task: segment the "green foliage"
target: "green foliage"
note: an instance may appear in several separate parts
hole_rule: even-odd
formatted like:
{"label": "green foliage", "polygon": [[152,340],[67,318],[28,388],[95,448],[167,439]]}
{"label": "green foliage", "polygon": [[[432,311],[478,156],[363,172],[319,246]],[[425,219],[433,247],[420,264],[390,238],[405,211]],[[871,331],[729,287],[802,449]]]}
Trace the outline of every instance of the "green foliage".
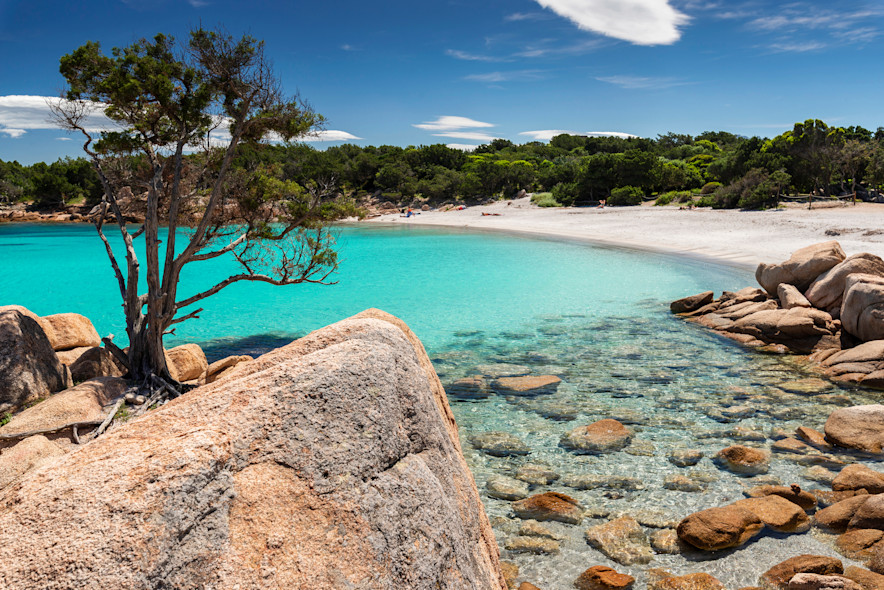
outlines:
{"label": "green foliage", "polygon": [[633,186],[624,186],[612,190],[610,196],[606,202],[607,205],[618,206],[632,206],[641,204],[644,193],[641,188]]}
{"label": "green foliage", "polygon": [[703,186],[700,190],[700,194],[705,195],[712,194],[717,189],[722,186],[722,183],[716,181],[712,181],[705,184]]}
{"label": "green foliage", "polygon": [[658,196],[655,202],[655,206],[663,206],[668,205],[674,201],[679,203],[683,203],[691,200],[692,196],[691,191],[669,191]]}
{"label": "green foliage", "polygon": [[534,193],[531,198],[531,202],[540,207],[561,207],[562,203],[558,202],[551,192],[544,192],[542,193]]}
{"label": "green foliage", "polygon": [[552,197],[560,206],[573,206],[577,200],[578,194],[578,184],[571,182],[573,183],[560,183],[554,186],[551,192]]}
{"label": "green foliage", "polygon": [[0,418],[0,426],[3,426],[9,423],[13,415],[9,412],[4,412]]}

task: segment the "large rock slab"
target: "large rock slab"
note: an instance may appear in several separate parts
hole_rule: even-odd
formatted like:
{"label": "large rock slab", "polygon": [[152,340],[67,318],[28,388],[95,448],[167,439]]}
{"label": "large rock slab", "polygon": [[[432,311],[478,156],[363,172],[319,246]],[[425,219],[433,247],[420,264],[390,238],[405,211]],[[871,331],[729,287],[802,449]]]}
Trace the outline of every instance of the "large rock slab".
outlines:
{"label": "large rock slab", "polygon": [[502,395],[510,395],[529,396],[541,394],[548,394],[555,393],[558,387],[561,382],[561,378],[551,375],[544,375],[540,376],[526,376],[504,377],[494,380],[491,386],[493,390]]}
{"label": "large rock slab", "polygon": [[48,588],[279,588],[442,589],[505,588],[497,546],[460,448],[454,423],[444,392],[422,348],[391,319],[352,318],[335,324],[235,369],[237,374],[195,390],[98,439],[14,484],[0,499],[0,586],[10,590]]}
{"label": "large rock slab", "polygon": [[814,516],[814,520],[817,525],[838,532],[844,532],[847,528],[853,517],[859,509],[871,496],[867,494],[864,494],[844,499],[829,506],[817,512]]}
{"label": "large rock slab", "polygon": [[875,494],[884,493],[884,473],[876,471],[864,465],[858,464],[851,464],[843,468],[834,479],[832,483],[832,489],[836,491],[843,491],[864,489],[870,494]]}
{"label": "large rock slab", "polygon": [[760,285],[772,296],[776,295],[779,284],[784,283],[793,285],[803,292],[822,274],[842,262],[846,257],[843,250],[836,240],[805,247],[794,252],[788,261],[778,264],[769,264],[761,263],[756,270],[756,278]]}
{"label": "large rock slab", "polygon": [[546,492],[515,502],[512,506],[514,512],[518,518],[540,521],[557,521],[572,524],[579,524],[583,519],[584,515],[583,510],[577,500],[565,494],[554,492]]}
{"label": "large rock slab", "polygon": [[843,300],[847,278],[853,274],[866,274],[884,277],[884,260],[875,255],[867,253],[859,253],[851,256],[818,277],[810,286],[805,295],[808,301],[816,307],[831,312],[840,311]]}
{"label": "large rock slab", "polygon": [[713,291],[707,291],[702,293],[683,298],[672,302],[670,305],[671,312],[677,314],[694,312],[705,306],[713,301],[714,295]]}
{"label": "large rock slab", "polygon": [[17,408],[32,401],[38,400],[64,388],[66,384],[66,374],[43,330],[36,320],[16,309],[8,309],[0,312],[0,412]]}
{"label": "large rock slab", "polygon": [[0,440],[23,438],[37,434],[54,433],[74,426],[99,425],[105,418],[109,410],[126,392],[127,384],[123,379],[107,377],[90,380],[52,396],[48,399],[17,414],[5,425],[0,428]]}
{"label": "large rock slab", "polygon": [[54,350],[58,351],[72,349],[80,347],[96,347],[101,344],[101,340],[96,330],[90,320],[82,315],[74,313],[62,313],[40,317],[40,323]]}
{"label": "large rock slab", "polygon": [[781,307],[787,310],[796,307],[810,308],[813,304],[794,286],[786,283],[782,283],[778,286],[777,293]]}
{"label": "large rock slab", "polygon": [[0,455],[0,490],[2,490],[26,473],[64,455],[64,451],[54,443],[43,436],[32,436],[21,441],[15,445],[2,451]]}
{"label": "large rock slab", "polygon": [[839,446],[861,450],[873,453],[881,453],[884,442],[884,405],[874,404],[837,409],[826,420],[825,429],[826,438],[831,442]]}
{"label": "large rock slab", "polygon": [[715,551],[742,545],[760,532],[763,527],[763,523],[753,512],[738,506],[729,506],[707,509],[691,514],[680,522],[676,530],[678,535],[681,540],[697,548],[709,551]]}
{"label": "large rock slab", "polygon": [[206,382],[209,383],[216,381],[233,370],[238,364],[253,360],[253,357],[248,355],[234,355],[218,360],[208,366],[206,376]]}
{"label": "large rock slab", "polygon": [[778,532],[791,533],[806,532],[810,527],[810,519],[801,507],[778,495],[773,494],[765,496],[735,501],[734,506],[747,509],[758,517],[765,525]]}
{"label": "large rock slab", "polygon": [[840,316],[844,330],[863,341],[884,340],[884,277],[862,274],[853,274],[846,278],[844,296]]}

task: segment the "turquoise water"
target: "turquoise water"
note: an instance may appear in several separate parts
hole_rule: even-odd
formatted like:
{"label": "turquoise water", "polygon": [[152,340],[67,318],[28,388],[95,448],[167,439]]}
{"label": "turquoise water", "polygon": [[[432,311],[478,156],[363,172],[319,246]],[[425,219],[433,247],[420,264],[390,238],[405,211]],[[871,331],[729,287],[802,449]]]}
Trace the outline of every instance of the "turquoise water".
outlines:
{"label": "turquoise water", "polygon": [[[799,535],[766,534],[738,551],[715,555],[656,555],[651,564],[627,566],[615,563],[585,543],[583,530],[624,512],[644,522],[675,521],[699,509],[727,504],[742,497],[745,488],[772,481],[824,488],[807,458],[774,454],[767,474],[744,478],[718,468],[710,459],[719,449],[737,443],[769,448],[776,439],[802,425],[821,429],[828,413],[840,406],[877,401],[877,394],[829,386],[808,395],[791,392],[788,382],[807,373],[787,358],[754,354],[669,315],[668,301],[704,290],[734,290],[755,282],[748,272],[667,257],[567,242],[413,227],[358,226],[339,230],[341,262],[337,285],[277,287],[241,283],[205,301],[203,319],[185,323],[167,343],[200,342],[212,358],[243,352],[256,354],[369,307],[379,307],[404,319],[423,341],[444,384],[449,388],[465,452],[505,558],[520,565],[523,578],[547,590],[565,590],[586,567],[602,564],[636,576],[642,588],[646,567],[663,567],[675,573],[710,572],[730,587],[756,585],[758,575],[783,559],[802,553],[836,555],[830,539],[815,532]],[[0,225],[0,304],[19,303],[41,315],[72,311],[89,316],[101,334],[113,333],[123,340],[119,295],[102,246],[90,226]],[[556,554],[522,554],[505,548],[521,527],[508,502],[486,495],[486,481],[496,475],[531,481],[530,492],[557,491],[572,495],[596,515],[579,526],[551,523],[547,527],[560,538]],[[556,393],[529,397],[490,395],[482,400],[460,395],[449,386],[462,377],[480,375],[489,383],[496,374],[553,374],[563,379]],[[635,431],[635,442],[624,451],[602,456],[576,455],[558,446],[561,435],[577,426],[612,416]],[[515,437],[527,455],[498,457],[478,449],[475,436],[500,431]],[[182,295],[201,289],[232,270],[222,261],[211,261],[183,277]],[[696,467],[678,468],[667,460],[675,449],[699,449],[705,456]],[[701,490],[693,492],[666,489],[663,478],[675,474],[687,475]],[[525,473],[534,464],[552,472],[547,482],[539,482]],[[597,478],[588,490],[574,482],[585,475]],[[857,460],[841,454],[826,460],[837,471],[836,462]]]}

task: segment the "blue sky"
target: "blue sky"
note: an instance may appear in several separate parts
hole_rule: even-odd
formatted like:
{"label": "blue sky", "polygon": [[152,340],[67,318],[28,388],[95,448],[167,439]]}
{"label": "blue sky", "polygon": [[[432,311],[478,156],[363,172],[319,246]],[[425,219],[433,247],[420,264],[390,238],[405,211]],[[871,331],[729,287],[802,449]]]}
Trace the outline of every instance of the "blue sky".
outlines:
{"label": "blue sky", "polygon": [[474,146],[500,136],[521,143],[561,130],[578,133],[613,132],[652,137],[669,131],[694,134],[707,130],[724,130],[743,135],[775,136],[805,118],[820,118],[833,125],[860,125],[872,129],[884,125],[884,75],[884,2],[777,2],[694,0],[393,0],[378,2],[342,0],[276,2],[204,0],[0,1],[0,159],[30,163],[79,153],[79,145],[48,125],[44,99],[62,92],[58,58],[89,40],[98,40],[106,50],[161,32],[183,37],[193,26],[224,27],[234,34],[248,33],[263,40],[287,91],[298,92],[329,120],[321,148],[345,137],[360,145],[413,145],[437,143]]}

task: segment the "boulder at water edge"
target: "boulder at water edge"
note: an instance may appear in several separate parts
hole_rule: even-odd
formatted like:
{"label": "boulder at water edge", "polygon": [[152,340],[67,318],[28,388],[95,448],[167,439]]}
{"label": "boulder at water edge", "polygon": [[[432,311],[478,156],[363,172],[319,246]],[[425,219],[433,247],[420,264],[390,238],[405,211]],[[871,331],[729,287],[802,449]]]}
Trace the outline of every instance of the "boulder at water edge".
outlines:
{"label": "boulder at water edge", "polygon": [[826,422],[825,427],[826,438],[831,442],[842,447],[857,449],[873,453],[881,453],[884,442],[884,405],[876,404],[841,408],[832,412]]}
{"label": "boulder at water edge", "polygon": [[845,253],[837,241],[831,241],[805,247],[794,252],[788,261],[778,264],[769,264],[761,263],[756,270],[756,278],[760,285],[772,296],[776,296],[778,286],[782,283],[793,285],[803,292],[823,273],[845,260]]}
{"label": "boulder at water edge", "polygon": [[824,575],[843,574],[843,565],[840,560],[825,556],[804,554],[786,560],[772,567],[761,576],[759,581],[762,587],[785,590],[788,586],[789,582],[797,573],[808,573]]}
{"label": "boulder at water edge", "polygon": [[401,322],[382,312],[372,311],[322,329],[236,369],[235,374],[195,390],[98,439],[12,485],[0,499],[0,586],[8,590],[56,588],[171,588],[452,589],[505,589],[497,546],[460,448],[455,424],[443,390],[420,343]]}
{"label": "boulder at water edge", "polygon": [[69,366],[73,382],[80,382],[99,377],[122,377],[128,373],[127,369],[108,349],[100,347],[88,348]]}
{"label": "boulder at water edge", "polygon": [[740,546],[759,533],[763,527],[762,521],[752,512],[744,508],[732,505],[703,510],[690,515],[681,521],[677,528],[677,534],[681,540],[699,549],[713,551]]}
{"label": "boulder at water edge", "polygon": [[14,409],[32,401],[38,400],[64,388],[66,384],[66,374],[49,341],[37,321],[16,309],[8,309],[0,312],[0,412]]}

